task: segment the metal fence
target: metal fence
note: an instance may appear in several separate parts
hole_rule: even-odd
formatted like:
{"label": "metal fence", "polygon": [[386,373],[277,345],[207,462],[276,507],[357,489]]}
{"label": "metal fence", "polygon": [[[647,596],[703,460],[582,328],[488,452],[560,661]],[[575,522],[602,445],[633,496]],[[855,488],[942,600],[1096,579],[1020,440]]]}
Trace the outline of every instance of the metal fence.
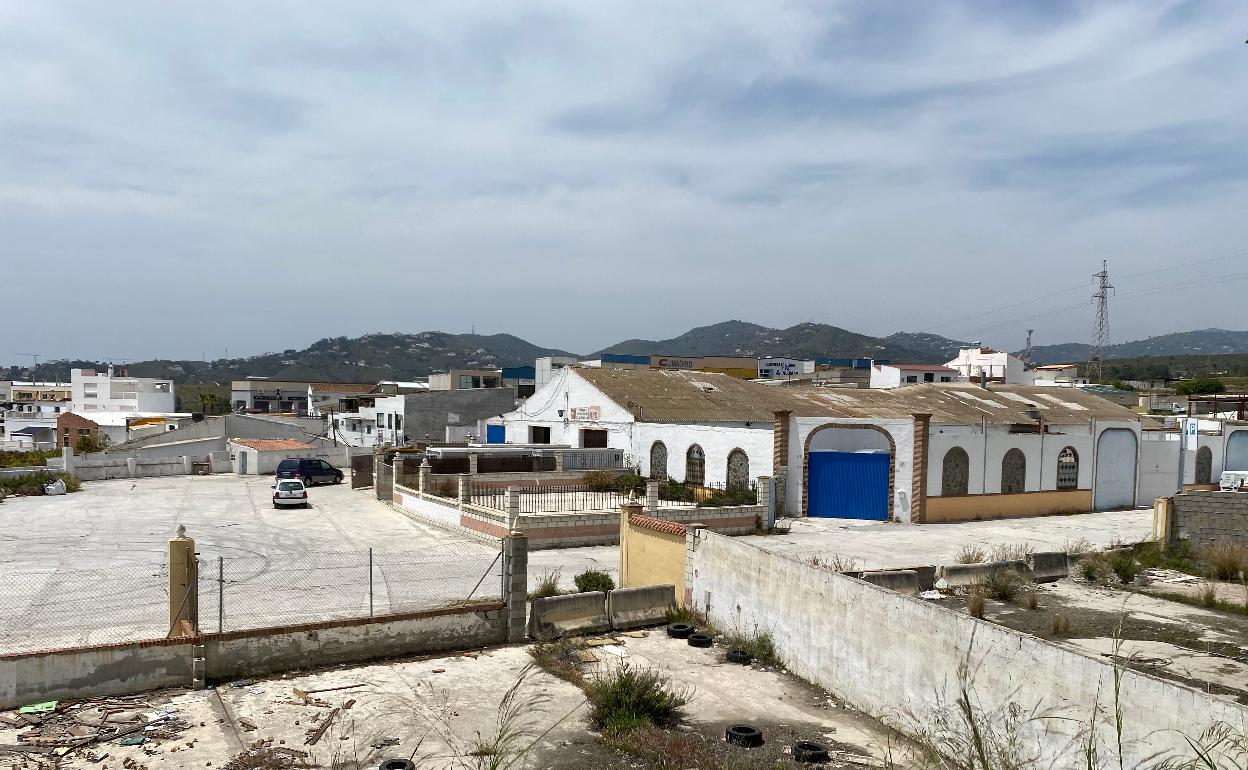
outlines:
{"label": "metal fence", "polygon": [[631,466],[631,457],[620,449],[580,449],[578,450],[560,450],[563,457],[563,468],[568,471],[575,470],[618,470],[627,468]]}
{"label": "metal fence", "polygon": [[499,487],[469,481],[469,501],[475,505],[501,511],[506,510],[506,489]]}
{"label": "metal fence", "polygon": [[0,575],[0,654],[36,650],[62,648],[165,637],[168,633],[168,579],[165,565],[148,563],[119,566],[105,569],[16,572]]}
{"label": "metal fence", "polygon": [[370,550],[353,552],[314,552],[237,556],[201,556],[199,568],[199,625],[204,632],[222,631],[435,609],[464,603],[498,601],[503,597],[501,552],[438,554],[387,553]]}
{"label": "metal fence", "polygon": [[757,504],[757,485],[753,480],[747,485],[730,485],[723,483],[713,483],[703,485],[665,481],[659,484],[659,500],[663,502],[692,505],[707,503],[723,505],[750,505]]}
{"label": "metal fence", "polygon": [[628,495],[613,490],[607,491],[596,490],[584,485],[544,485],[540,487],[524,487],[519,490],[520,513],[550,513],[592,511],[618,511],[620,506],[628,500]]}

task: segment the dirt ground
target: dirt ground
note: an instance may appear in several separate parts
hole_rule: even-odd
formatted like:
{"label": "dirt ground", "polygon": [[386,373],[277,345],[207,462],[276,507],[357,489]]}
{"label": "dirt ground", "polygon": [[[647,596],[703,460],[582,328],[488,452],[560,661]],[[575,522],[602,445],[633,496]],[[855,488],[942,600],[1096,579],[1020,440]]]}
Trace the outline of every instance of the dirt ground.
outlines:
{"label": "dirt ground", "polygon": [[[414,757],[419,768],[477,767],[473,751],[499,734],[500,704],[515,683],[527,734],[512,747],[535,746],[518,768],[651,768],[659,765],[605,744],[588,727],[582,690],[531,666],[527,646],[513,646],[440,657],[394,661],[228,683],[202,691],[162,691],[134,699],[99,699],[81,704],[60,703],[55,713],[29,717],[44,726],[15,726],[16,712],[0,713],[0,768],[96,768],[100,770],[221,769],[297,766],[263,761],[262,752],[284,753],[305,767],[376,768],[383,759]],[[587,676],[623,662],[659,669],[692,693],[687,724],[644,743],[668,742],[680,759],[695,759],[700,767],[708,757],[724,768],[798,767],[789,753],[794,740],[813,740],[843,753],[833,767],[881,767],[888,756],[904,768],[912,756],[890,730],[836,701],[827,693],[775,668],[729,664],[721,648],[697,649],[657,629],[643,635],[606,638],[611,647],[590,647],[598,661],[584,664]],[[765,744],[753,750],[731,746],[723,742],[725,728],[739,722],[762,728]],[[118,730],[146,738],[140,745],[121,745],[116,739],[94,742],[96,720],[105,719]],[[13,752],[8,747],[33,744],[20,733],[43,736],[43,753]],[[85,741],[54,764],[58,745]]]}
{"label": "dirt ground", "polygon": [[[1214,609],[1195,607],[1154,596],[1149,591],[1158,589],[1158,582],[1148,586],[1104,586],[1073,577],[1037,587],[1037,610],[1027,610],[1025,596],[1010,602],[986,600],[984,619],[1079,650],[1087,654],[1120,660],[1130,668],[1188,685],[1248,705],[1248,617]],[[965,612],[967,605],[965,596],[952,596],[938,601],[947,606]],[[1170,584],[1162,584],[1160,590],[1174,591]],[[1054,621],[1059,615],[1064,624],[1059,628]],[[1243,594],[1238,584],[1233,588]]]}

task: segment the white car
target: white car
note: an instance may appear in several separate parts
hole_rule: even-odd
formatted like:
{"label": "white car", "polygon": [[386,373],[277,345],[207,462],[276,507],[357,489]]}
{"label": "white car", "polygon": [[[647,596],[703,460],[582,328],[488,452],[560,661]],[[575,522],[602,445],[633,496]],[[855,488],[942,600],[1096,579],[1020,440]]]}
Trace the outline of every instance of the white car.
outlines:
{"label": "white car", "polygon": [[308,501],[307,490],[303,482],[298,480],[283,479],[278,481],[272,488],[274,489],[272,501],[275,508],[290,506],[308,507]]}
{"label": "white car", "polygon": [[1248,490],[1248,471],[1224,471],[1220,478],[1220,487],[1221,491],[1243,491]]}

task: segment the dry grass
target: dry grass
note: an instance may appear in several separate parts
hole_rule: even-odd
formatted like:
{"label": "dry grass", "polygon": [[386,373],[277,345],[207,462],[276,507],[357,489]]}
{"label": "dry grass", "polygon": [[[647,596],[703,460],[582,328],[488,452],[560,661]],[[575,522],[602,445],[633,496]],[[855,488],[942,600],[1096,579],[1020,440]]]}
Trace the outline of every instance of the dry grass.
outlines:
{"label": "dry grass", "polygon": [[974,545],[963,545],[956,559],[956,563],[961,564],[974,564],[986,562],[988,558],[988,553],[984,548]]}
{"label": "dry grass", "polygon": [[1079,538],[1073,541],[1068,540],[1063,548],[1070,557],[1079,557],[1092,552],[1096,549],[1093,544],[1086,538]]}
{"label": "dry grass", "polygon": [[847,557],[834,553],[830,557],[826,558],[818,556],[813,556],[809,558],[807,563],[815,567],[826,569],[839,573],[853,572],[857,570],[858,563],[857,560],[851,557]]}
{"label": "dry grass", "polygon": [[545,598],[561,595],[564,592],[559,588],[559,584],[561,577],[561,571],[557,569],[545,571],[539,576],[537,586],[527,595],[530,600]]}
{"label": "dry grass", "polygon": [[1077,568],[1083,579],[1091,583],[1104,584],[1110,583],[1115,574],[1109,558],[1104,553],[1088,553],[1079,560]]}
{"label": "dry grass", "polygon": [[968,593],[966,598],[968,614],[975,618],[984,619],[986,600],[985,592],[979,587],[975,587]]}
{"label": "dry grass", "polygon": [[1026,606],[1028,610],[1038,610],[1038,592],[1033,588],[1027,591],[1026,596]]}
{"label": "dry grass", "polygon": [[1010,569],[994,569],[989,574],[983,586],[984,593],[991,598],[1000,601],[1012,602],[1024,591],[1029,584],[1028,579],[1017,571]]}
{"label": "dry grass", "polygon": [[1216,608],[1218,604],[1217,593],[1217,584],[1207,581],[1201,585],[1199,595],[1201,606],[1208,608]]}
{"label": "dry grass", "polygon": [[1051,636],[1065,636],[1069,634],[1069,621],[1067,617],[1061,614],[1054,614],[1050,629]]}
{"label": "dry grass", "polygon": [[1227,543],[1219,543],[1201,548],[1199,552],[1199,558],[1207,564],[1213,576],[1220,580],[1239,580],[1242,574],[1248,570],[1248,547]]}
{"label": "dry grass", "polygon": [[1000,544],[993,546],[990,552],[990,561],[1025,561],[1030,554],[1034,553],[1034,549],[1030,544],[1024,543],[1018,543],[1016,544]]}

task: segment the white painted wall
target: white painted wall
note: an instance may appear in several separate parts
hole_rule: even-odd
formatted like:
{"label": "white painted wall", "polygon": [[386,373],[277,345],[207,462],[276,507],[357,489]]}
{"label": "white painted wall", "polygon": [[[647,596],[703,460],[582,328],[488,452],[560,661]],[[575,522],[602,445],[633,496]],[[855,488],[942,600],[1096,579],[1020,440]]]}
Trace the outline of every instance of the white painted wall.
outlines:
{"label": "white painted wall", "polygon": [[[631,452],[633,448],[632,434],[633,416],[568,367],[556,371],[549,382],[538,390],[514,411],[503,415],[507,443],[529,443],[531,426],[550,427],[550,443],[581,447],[581,429],[608,430],[608,447]],[[572,419],[573,410],[597,408],[597,419]]]}
{"label": "white painted wall", "polygon": [[748,427],[743,423],[699,425],[687,424],[667,424],[638,422],[633,426],[634,436],[633,455],[643,475],[650,475],[650,450],[655,441],[662,440],[668,449],[667,477],[676,480],[685,480],[686,454],[690,446],[695,443],[702,447],[705,458],[705,483],[710,484],[722,484],[726,482],[727,459],[732,450],[738,448],[745,452],[749,459],[749,478],[773,475],[773,423],[755,423]]}
{"label": "white painted wall", "polygon": [[[792,516],[804,516],[806,512],[802,510],[803,456],[806,438],[816,429],[824,425],[875,425],[887,431],[895,442],[895,454],[893,458],[894,484],[893,515],[901,522],[909,522],[911,515],[911,494],[913,475],[914,428],[912,420],[876,420],[856,418],[790,417],[790,436],[785,501],[786,514]],[[820,447],[839,447],[844,451],[853,451],[855,437],[861,442],[859,446],[867,448],[877,446],[870,434],[876,431],[858,430],[844,431],[843,438],[833,439],[829,437],[818,439]],[[851,432],[862,436],[850,436]]]}
{"label": "white painted wall", "polygon": [[1000,494],[1002,462],[1006,453],[1013,448],[1019,448],[1027,458],[1025,491],[1056,491],[1057,457],[1065,447],[1070,446],[1076,451],[1079,461],[1078,489],[1091,489],[1093,481],[1093,443],[1090,426],[1051,426],[1052,430],[1065,432],[1057,434],[1010,434],[1004,426],[988,426],[987,441],[982,426],[931,424],[929,437],[927,492],[929,497],[941,497],[944,457],[951,448],[958,445],[967,452],[970,461],[968,494]]}
{"label": "white painted wall", "polygon": [[1006,352],[996,351],[981,354],[980,348],[964,348],[959,351],[958,357],[944,365],[958,370],[963,377],[976,378],[982,373],[990,379],[1000,379],[1007,384],[1032,384],[1033,379],[1025,370],[1023,360]]}
{"label": "white painted wall", "polygon": [[1138,425],[1111,424],[1099,427],[1097,439],[1097,455],[1094,482],[1094,510],[1107,510],[1136,505],[1138,493],[1138,478],[1139,430]]}
{"label": "white painted wall", "polygon": [[[1161,496],[1170,496],[1178,490],[1178,457],[1181,444],[1181,435],[1176,432],[1147,431],[1141,434],[1139,474],[1139,503],[1145,504]],[[1189,452],[1189,460],[1194,461],[1194,454]]]}
{"label": "white painted wall", "polygon": [[71,369],[71,402],[75,411],[143,412],[174,412],[176,403],[173,381],[164,379],[116,376],[104,371],[93,375],[85,374],[83,369]]}

